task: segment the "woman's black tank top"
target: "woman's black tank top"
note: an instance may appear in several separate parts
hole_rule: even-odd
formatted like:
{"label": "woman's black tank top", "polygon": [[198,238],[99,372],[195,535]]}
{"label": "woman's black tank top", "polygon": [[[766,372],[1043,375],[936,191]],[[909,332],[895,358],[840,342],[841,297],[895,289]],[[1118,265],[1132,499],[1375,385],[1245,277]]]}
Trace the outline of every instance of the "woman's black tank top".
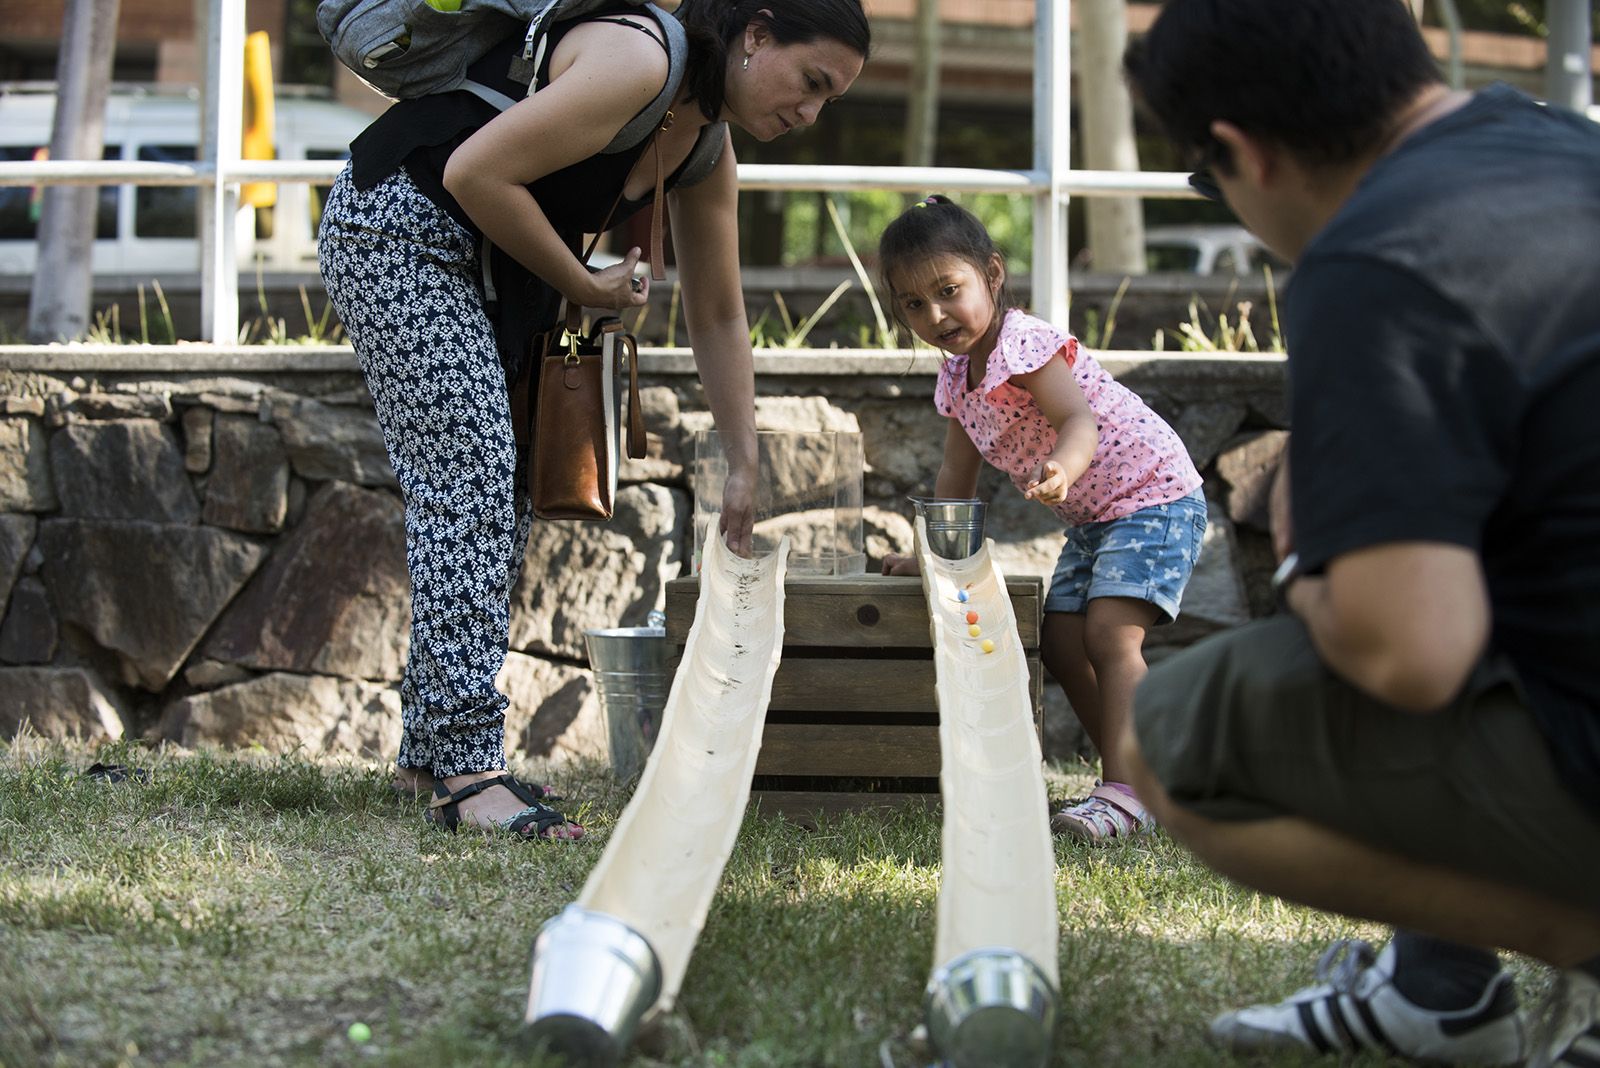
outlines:
{"label": "woman's black tank top", "polygon": [[[481,241],[482,233],[443,185],[442,174],[450,156],[458,146],[499,113],[494,107],[469,91],[459,90],[395,102],[351,143],[352,177],[358,190],[370,190],[402,166],[425,195]],[[654,200],[653,188],[637,201],[619,197],[627,177],[650,142],[648,137],[640,144],[610,154],[600,153],[539,178],[528,186],[555,230],[577,255],[582,235],[614,227]],[[533,334],[553,326],[559,314],[561,294],[499,250],[491,247],[491,275],[498,306],[490,309],[502,355],[509,367],[522,362]],[[469,67],[467,77],[516,99],[524,98],[529,88],[506,76],[514,56],[524,43],[518,31]],[[576,24],[601,18],[642,27],[616,15],[638,14],[636,5],[620,0],[588,18],[554,25],[534,84],[548,84],[550,58],[563,36]],[[684,169],[682,165],[667,178],[663,188],[671,190]],[[709,124],[700,136],[723,136],[720,124]]]}

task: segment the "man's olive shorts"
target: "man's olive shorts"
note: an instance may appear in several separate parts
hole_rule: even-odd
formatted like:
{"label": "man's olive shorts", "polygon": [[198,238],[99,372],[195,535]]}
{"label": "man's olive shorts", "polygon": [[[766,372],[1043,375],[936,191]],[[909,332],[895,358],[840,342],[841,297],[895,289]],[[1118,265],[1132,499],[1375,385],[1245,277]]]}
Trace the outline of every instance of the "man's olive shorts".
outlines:
{"label": "man's olive shorts", "polygon": [[1593,909],[1600,901],[1600,815],[1564,787],[1508,664],[1503,661],[1481,664],[1459,698],[1439,713],[1413,715],[1382,704],[1341,681],[1320,662],[1299,619],[1280,615],[1216,635],[1155,665],[1136,694],[1135,730],[1145,758],[1175,803],[1205,819],[1230,822],[1294,815],[1388,852],[1526,888]]}

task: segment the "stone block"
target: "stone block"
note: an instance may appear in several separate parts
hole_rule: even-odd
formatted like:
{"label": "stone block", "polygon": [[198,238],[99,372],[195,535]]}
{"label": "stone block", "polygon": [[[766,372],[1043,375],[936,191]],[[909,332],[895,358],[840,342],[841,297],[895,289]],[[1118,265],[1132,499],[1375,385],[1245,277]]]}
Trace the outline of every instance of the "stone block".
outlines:
{"label": "stone block", "polygon": [[1216,461],[1216,473],[1227,484],[1226,513],[1235,523],[1264,531],[1269,530],[1269,498],[1273,480],[1286,453],[1288,442],[1288,431],[1272,430],[1244,436],[1231,443],[1220,452]]}
{"label": "stone block", "polygon": [[0,512],[47,512],[57,508],[58,504],[50,468],[46,433],[38,420],[27,418],[0,418]]}
{"label": "stone block", "polygon": [[296,474],[311,481],[334,480],[375,487],[397,488],[398,484],[387,457],[375,414],[371,408],[361,409],[327,405],[311,399],[278,396],[267,403],[271,421],[281,432],[290,462]]}
{"label": "stone block", "polygon": [[0,624],[0,661],[13,664],[47,664],[54,658],[59,639],[59,629],[54,611],[42,581],[30,575],[17,583]]}
{"label": "stone block", "polygon": [[78,627],[103,648],[118,654],[128,683],[158,692],[168,683],[224,607],[242,587],[266,554],[266,547],[217,528],[103,520],[53,519],[41,522],[38,540],[44,559],[41,574],[62,622]]}
{"label": "stone block", "polygon": [[511,700],[506,715],[506,743],[508,751],[558,762],[577,759],[608,759],[609,745],[597,690],[589,670],[510,651],[496,681],[498,687]]}
{"label": "stone block", "polygon": [[[624,458],[618,477],[622,482],[682,482],[685,478],[685,458],[683,436],[681,431],[679,402],[676,393],[668,387],[647,387],[641,389],[641,409],[646,432],[646,456],[640,459]],[[687,461],[692,464],[692,452]]]}
{"label": "stone block", "polygon": [[186,470],[193,474],[200,474],[209,470],[212,460],[212,439],[214,410],[206,406],[193,406],[185,410],[182,417],[185,445],[184,461]]}
{"label": "stone block", "polygon": [[3,609],[20,574],[24,573],[24,568],[34,544],[38,521],[32,515],[0,514],[0,611]]}
{"label": "stone block", "polygon": [[25,726],[31,733],[53,739],[115,740],[122,737],[125,729],[123,713],[113,693],[91,672],[82,668],[12,667],[0,669],[0,735],[13,738]]}
{"label": "stone block", "polygon": [[331,481],[311,496],[304,519],[278,543],[265,566],[221,617],[204,647],[204,656],[259,671],[291,671],[383,680],[400,679],[408,646],[410,609],[402,506],[392,494]]}
{"label": "stone block", "polygon": [[202,519],[209,524],[249,533],[269,534],[282,530],[287,512],[289,464],[279,431],[253,418],[236,415],[218,415],[212,432],[214,461],[207,481]]}
{"label": "stone block", "polygon": [[106,392],[93,391],[75,395],[57,408],[57,417],[65,424],[121,420],[152,420],[163,423],[171,421],[174,415],[170,396],[165,393],[137,391],[131,392]]}
{"label": "stone block", "polygon": [[1202,470],[1213,461],[1222,445],[1234,436],[1248,413],[1247,405],[1239,402],[1221,401],[1186,405],[1173,427],[1183,441],[1196,468]]}
{"label": "stone block", "polygon": [[244,682],[178,700],[165,707],[156,730],[158,737],[192,748],[204,747],[235,748],[258,746],[273,754],[299,751],[311,757],[346,754],[371,759],[391,759],[398,748],[400,732],[400,701],[396,688],[328,676],[273,673]]}
{"label": "stone block", "polygon": [[49,450],[51,469],[64,516],[86,519],[139,520],[150,522],[188,524],[198,521],[200,510],[185,470],[182,451],[171,428],[151,420],[66,425],[51,436]]}
{"label": "stone block", "polygon": [[687,495],[653,483],[620,489],[614,518],[610,523],[535,522],[529,541],[522,572],[511,598],[510,647],[515,650],[578,659],[586,657],[584,631],[592,628],[644,625],[649,611],[664,605],[665,583],[680,572],[692,512]]}

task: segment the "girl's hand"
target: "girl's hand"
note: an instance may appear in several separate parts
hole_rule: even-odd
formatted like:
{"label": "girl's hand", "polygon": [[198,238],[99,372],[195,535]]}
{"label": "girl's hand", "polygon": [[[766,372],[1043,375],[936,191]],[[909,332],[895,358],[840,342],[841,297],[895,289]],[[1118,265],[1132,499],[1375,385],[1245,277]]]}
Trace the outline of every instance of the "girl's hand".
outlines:
{"label": "girl's hand", "polygon": [[1059,463],[1051,460],[1042,464],[1029,483],[1024,495],[1027,499],[1036,500],[1047,505],[1056,505],[1064,500],[1070,487],[1065,471]]}
{"label": "girl's hand", "polygon": [[883,562],[881,571],[883,575],[908,576],[920,575],[920,563],[916,556],[903,556],[892,552],[887,554]]}
{"label": "girl's hand", "polygon": [[719,523],[719,531],[729,549],[737,555],[746,558],[752,556],[755,477],[754,471],[730,470],[725,484]]}
{"label": "girl's hand", "polygon": [[642,251],[636,247],[630,249],[621,262],[589,275],[589,293],[579,302],[582,306],[620,310],[645,304],[649,296],[649,277],[635,275]]}

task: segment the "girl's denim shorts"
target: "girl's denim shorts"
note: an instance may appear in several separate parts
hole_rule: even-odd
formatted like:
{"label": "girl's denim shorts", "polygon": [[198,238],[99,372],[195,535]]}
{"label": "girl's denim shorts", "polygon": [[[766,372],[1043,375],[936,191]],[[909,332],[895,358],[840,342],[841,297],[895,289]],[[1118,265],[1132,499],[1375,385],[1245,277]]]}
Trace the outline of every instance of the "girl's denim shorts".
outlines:
{"label": "girl's denim shorts", "polygon": [[1084,613],[1091,598],[1126,597],[1151,603],[1163,612],[1162,625],[1176,619],[1183,594],[1199,557],[1207,522],[1207,508],[1203,490],[1198,489],[1185,498],[1143,509],[1123,517],[1066,529],[1066,542],[1055,568],[1043,611],[1048,612]]}

